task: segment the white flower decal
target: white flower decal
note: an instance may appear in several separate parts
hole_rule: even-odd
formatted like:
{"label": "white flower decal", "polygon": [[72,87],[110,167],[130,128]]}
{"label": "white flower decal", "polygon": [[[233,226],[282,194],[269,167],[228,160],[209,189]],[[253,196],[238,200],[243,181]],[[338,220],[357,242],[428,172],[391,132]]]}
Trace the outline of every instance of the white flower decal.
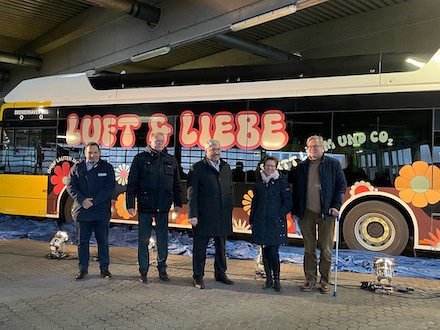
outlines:
{"label": "white flower decal", "polygon": [[125,186],[126,185],[128,181],[128,177],[130,169],[130,166],[124,163],[118,166],[115,171],[115,178],[119,185]]}

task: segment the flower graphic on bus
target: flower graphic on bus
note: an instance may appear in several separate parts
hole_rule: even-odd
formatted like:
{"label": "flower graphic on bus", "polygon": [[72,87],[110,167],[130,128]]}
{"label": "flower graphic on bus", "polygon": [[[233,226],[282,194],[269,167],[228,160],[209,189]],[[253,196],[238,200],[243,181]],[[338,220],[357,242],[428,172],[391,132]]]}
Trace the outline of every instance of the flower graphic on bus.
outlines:
{"label": "flower graphic on bus", "polygon": [[399,192],[399,197],[407,203],[411,203],[416,207],[422,208],[430,204],[435,204],[440,201],[440,170],[437,166],[430,165],[425,162],[418,161],[410,165],[406,165],[400,169],[399,174],[395,181],[395,187]]}
{"label": "flower graphic on bus", "polygon": [[366,182],[363,180],[359,181],[357,181],[351,186],[350,193],[351,196],[357,195],[361,193],[366,192],[377,190],[377,189],[368,182]]}
{"label": "flower graphic on bus", "polygon": [[235,220],[237,219],[233,219],[233,230],[234,232],[245,233],[250,231],[250,224],[247,224],[246,221],[245,221],[241,219]]}
{"label": "flower graphic on bus", "polygon": [[243,204],[243,210],[249,215],[250,215],[250,211],[253,197],[254,197],[254,193],[253,190],[248,190],[248,192],[243,195],[242,206]]}
{"label": "flower graphic on bus", "polygon": [[53,192],[58,196],[65,186],[66,186],[69,175],[70,169],[70,163],[68,162],[64,162],[60,165],[55,166],[54,171],[55,174],[50,177],[50,182],[54,185]]}
{"label": "flower graphic on bus", "polygon": [[420,240],[420,244],[423,244],[435,247],[440,248],[440,230],[438,229],[436,229],[436,235],[431,232],[428,233],[431,239],[426,238]]}
{"label": "flower graphic on bus", "polygon": [[127,185],[128,181],[128,177],[130,169],[130,166],[124,163],[124,164],[119,165],[115,170],[115,178],[118,184],[122,185],[123,186]]}
{"label": "flower graphic on bus", "polygon": [[118,215],[124,219],[127,220],[131,218],[132,217],[129,213],[126,206],[126,194],[125,192],[123,193],[118,195],[117,200],[115,204],[116,210]]}
{"label": "flower graphic on bus", "polygon": [[181,213],[177,219],[176,219],[175,223],[178,224],[185,225],[189,225],[188,214],[186,213]]}

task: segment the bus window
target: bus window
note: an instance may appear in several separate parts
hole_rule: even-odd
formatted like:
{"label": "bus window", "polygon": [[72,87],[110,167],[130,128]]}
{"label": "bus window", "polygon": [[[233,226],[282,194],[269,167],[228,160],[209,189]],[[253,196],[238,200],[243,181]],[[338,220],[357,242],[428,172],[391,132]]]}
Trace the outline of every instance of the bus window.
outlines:
{"label": "bus window", "polygon": [[421,147],[429,145],[431,138],[430,130],[432,126],[432,112],[420,110],[416,112],[405,112],[389,111],[357,113],[335,113],[334,119],[335,141],[335,150],[340,150],[351,160],[344,172],[351,174],[347,176],[348,185],[352,184],[356,181],[367,180],[376,186],[388,187],[393,185],[395,178],[401,167],[422,159]]}
{"label": "bus window", "polygon": [[13,129],[7,128],[3,130],[1,155],[2,165],[0,169],[1,173],[41,174],[45,174],[54,156],[55,129]]}

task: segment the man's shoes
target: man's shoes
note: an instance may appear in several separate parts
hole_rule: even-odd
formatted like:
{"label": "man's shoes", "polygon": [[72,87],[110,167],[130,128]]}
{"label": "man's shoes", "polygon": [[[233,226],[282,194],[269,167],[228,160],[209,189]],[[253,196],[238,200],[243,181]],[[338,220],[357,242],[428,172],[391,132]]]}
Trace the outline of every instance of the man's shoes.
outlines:
{"label": "man's shoes", "polygon": [[159,274],[159,278],[164,281],[170,281],[170,277],[168,275],[166,271],[160,271]]}
{"label": "man's shoes", "polygon": [[108,269],[104,269],[106,270],[101,270],[101,277],[107,279],[111,278],[112,276],[112,275],[109,271]]}
{"label": "man's shoes", "polygon": [[202,278],[194,278],[193,281],[194,287],[198,288],[199,289],[204,289],[205,287],[205,286],[204,282]]}
{"label": "man's shoes", "polygon": [[147,274],[141,274],[140,278],[139,276],[139,281],[142,283],[147,283]]}
{"label": "man's shoes", "polygon": [[323,294],[327,294],[331,292],[331,288],[329,283],[325,282],[321,282],[320,291]]}
{"label": "man's shoes", "polygon": [[301,287],[301,291],[306,292],[310,292],[314,288],[316,284],[314,282],[310,281],[306,281],[306,283]]}
{"label": "man's shoes", "polygon": [[80,280],[84,278],[88,273],[88,272],[86,269],[85,271],[81,271],[77,274],[75,278],[76,280]]}
{"label": "man's shoes", "polygon": [[217,281],[221,282],[225,284],[231,285],[235,283],[230,279],[229,280],[228,276],[225,274],[218,276],[214,279]]}

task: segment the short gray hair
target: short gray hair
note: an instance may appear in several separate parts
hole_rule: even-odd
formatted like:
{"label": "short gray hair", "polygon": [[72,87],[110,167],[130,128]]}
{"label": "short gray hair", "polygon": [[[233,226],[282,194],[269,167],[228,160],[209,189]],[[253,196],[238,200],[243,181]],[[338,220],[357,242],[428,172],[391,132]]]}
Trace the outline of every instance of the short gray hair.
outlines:
{"label": "short gray hair", "polygon": [[308,145],[309,141],[314,140],[316,140],[320,146],[323,146],[323,137],[318,135],[313,135],[309,137],[306,142],[306,145]]}
{"label": "short gray hair", "polygon": [[210,139],[206,141],[204,145],[205,146],[205,150],[206,150],[212,146],[215,145],[221,146],[219,141],[215,139]]}

